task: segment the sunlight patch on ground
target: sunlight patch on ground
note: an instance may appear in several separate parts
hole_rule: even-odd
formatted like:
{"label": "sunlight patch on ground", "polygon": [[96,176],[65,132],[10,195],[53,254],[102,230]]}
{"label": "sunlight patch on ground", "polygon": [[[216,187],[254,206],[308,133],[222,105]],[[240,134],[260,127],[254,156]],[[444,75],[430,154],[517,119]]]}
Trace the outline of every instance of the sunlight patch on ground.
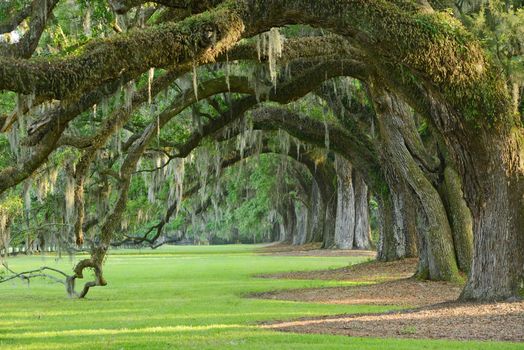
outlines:
{"label": "sunlight patch on ground", "polygon": [[14,338],[42,338],[64,336],[74,336],[97,335],[135,334],[144,333],[142,334],[165,333],[190,331],[203,331],[221,329],[226,329],[255,328],[255,326],[232,324],[211,324],[213,325],[201,326],[175,326],[155,327],[151,327],[131,329],[126,328],[116,329],[82,329],[55,331],[33,332],[29,332],[14,334],[10,334],[9,337]]}

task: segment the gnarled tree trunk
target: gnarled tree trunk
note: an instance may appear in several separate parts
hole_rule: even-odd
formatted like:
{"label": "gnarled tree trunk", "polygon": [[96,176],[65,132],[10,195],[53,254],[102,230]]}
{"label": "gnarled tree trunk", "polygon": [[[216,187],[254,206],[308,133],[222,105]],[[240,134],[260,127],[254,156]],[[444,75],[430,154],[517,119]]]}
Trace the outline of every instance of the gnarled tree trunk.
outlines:
{"label": "gnarled tree trunk", "polygon": [[412,118],[408,106],[393,94],[370,84],[371,88],[373,101],[376,106],[378,124],[384,153],[383,159],[392,170],[401,175],[416,197],[425,216],[426,220],[425,240],[428,248],[429,266],[429,278],[435,280],[455,280],[459,278],[451,230],[445,209],[439,194],[414,160],[403,136],[409,133],[401,132],[401,128],[409,124],[403,119]]}
{"label": "gnarled tree trunk", "polygon": [[473,255],[473,223],[470,209],[468,207],[466,202],[463,197],[463,193],[461,185],[461,179],[454,169],[447,165],[444,171],[444,182],[442,186],[442,190],[448,215],[452,229],[455,251],[458,264],[460,270],[466,273],[470,272]]}
{"label": "gnarled tree trunk", "polygon": [[524,272],[524,156],[518,151],[524,149],[524,135],[518,130],[519,135],[502,135],[497,139],[479,132],[475,144],[485,152],[475,152],[474,165],[476,169],[465,169],[479,175],[476,179],[476,183],[466,182],[465,187],[469,205],[472,213],[474,226],[474,245],[473,260],[467,284],[461,296],[465,300],[501,300],[518,298]]}

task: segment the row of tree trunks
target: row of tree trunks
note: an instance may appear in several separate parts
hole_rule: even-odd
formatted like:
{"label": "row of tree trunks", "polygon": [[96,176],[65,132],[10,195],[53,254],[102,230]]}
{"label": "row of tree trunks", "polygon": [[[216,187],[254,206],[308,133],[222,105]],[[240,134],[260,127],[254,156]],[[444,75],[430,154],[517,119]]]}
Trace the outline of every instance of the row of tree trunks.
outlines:
{"label": "row of tree trunks", "polygon": [[310,190],[302,189],[308,194],[301,197],[308,205],[299,200],[286,197],[278,207],[282,224],[280,228],[274,227],[272,231],[279,234],[273,233],[273,237],[282,242],[300,245],[308,243],[321,242],[323,248],[356,249],[370,249],[371,245],[369,213],[369,199],[368,188],[362,176],[351,165],[345,158],[337,156],[335,162],[322,155],[320,157],[320,162],[310,155],[304,155],[305,170],[311,172],[312,178],[309,182]]}
{"label": "row of tree trunks", "polygon": [[[420,278],[441,279],[454,279],[458,278],[456,265],[467,274],[471,263],[472,235],[469,210],[462,196],[461,178],[453,177],[453,168],[438,160],[436,149],[427,150],[421,139],[415,123],[414,112],[396,96],[392,96],[391,92],[369,90],[371,99],[375,104],[376,123],[372,126],[368,120],[359,120],[344,111],[349,109],[348,99],[333,93],[335,89],[332,84],[325,84],[320,93],[345,125],[355,128],[355,122],[369,130],[378,124],[379,134],[376,138],[372,135],[377,153],[381,154],[380,166],[384,174],[387,189],[374,187],[379,206],[379,223],[380,235],[378,247],[378,259],[387,261],[410,257],[420,256],[420,262],[417,274]],[[433,243],[440,241],[443,236],[449,261],[435,262],[434,256],[428,249],[441,249],[430,244],[429,236],[434,237]],[[351,198],[355,195],[351,189],[339,192],[339,196]],[[432,225],[433,230],[428,230],[428,225]],[[345,225],[340,222],[336,227]],[[448,271],[443,275],[440,270]],[[443,226],[438,226],[441,221]]]}
{"label": "row of tree trunks", "polygon": [[[386,261],[418,256],[420,251],[420,263],[418,276],[425,278],[442,279],[455,279],[454,273],[442,278],[436,270],[430,276],[426,239],[423,235],[428,234],[427,225],[417,225],[420,220],[418,216],[426,212],[419,212],[421,202],[425,205],[427,211],[431,207],[427,202],[428,198],[437,199],[437,203],[441,201],[438,192],[430,180],[439,175],[429,174],[429,178],[425,180],[426,189],[432,196],[420,196],[421,190],[415,193],[412,184],[416,182],[415,175],[421,175],[426,177],[428,172],[439,172],[439,159],[426,150],[419,135],[414,121],[413,114],[405,104],[400,103],[397,99],[378,116],[379,120],[373,124],[379,125],[379,134],[376,138],[372,132],[373,145],[377,153],[381,154],[380,167],[384,175],[384,186],[374,186],[375,196],[379,205],[378,221],[380,234],[377,250],[378,259]],[[342,98],[333,92],[333,84],[325,84],[320,94],[324,97],[336,114],[341,122],[354,130],[356,121],[360,127],[364,126],[366,130],[375,129],[369,119],[357,120],[351,115],[344,112],[350,109],[350,99]],[[379,112],[384,101],[380,100],[378,94],[371,94],[370,99],[378,99],[375,103],[376,108]],[[349,189],[344,192],[339,192],[339,196],[350,198],[355,197],[354,189]],[[395,160],[398,151],[406,160],[403,164]],[[445,213],[444,206],[441,202],[438,206],[441,214]],[[412,171],[404,171],[408,161]],[[432,221],[436,222],[444,216],[440,215]],[[398,115],[397,120],[390,118],[392,114]]]}
{"label": "row of tree trunks", "polygon": [[377,147],[381,155],[383,169],[388,189],[376,193],[379,209],[379,225],[380,235],[377,255],[379,260],[389,261],[408,257],[419,256],[418,278],[437,280],[458,280],[458,270],[468,273],[472,259],[472,239],[471,216],[463,196],[461,179],[452,167],[432,156],[422,143],[414,122],[413,111],[393,93],[370,83],[369,93],[375,107],[378,130]]}
{"label": "row of tree trunks", "polygon": [[[389,164],[388,173],[396,175],[389,181],[390,187],[389,198],[385,204],[391,203],[390,218],[391,225],[383,225],[382,236],[380,247],[379,256],[386,260],[390,260],[417,255],[417,242],[420,249],[419,277],[438,279],[442,277],[430,276],[430,269],[439,269],[434,262],[435,259],[429,250],[426,211],[421,204],[427,197],[422,196],[414,190],[413,179],[406,176],[406,172],[399,171],[399,166],[391,162],[391,157],[384,156],[382,166]],[[399,105],[396,109],[392,108],[391,114],[397,113],[399,117],[390,125],[386,125],[389,129],[381,134],[381,140],[393,136],[403,142],[405,150],[401,150],[408,160],[408,164],[414,169],[418,169],[413,176],[421,174],[426,177],[427,168],[431,170],[439,168],[432,163],[439,163],[431,160],[426,154],[421,157],[420,153],[426,153],[420,140],[415,126],[411,119],[413,115],[407,115],[405,106]],[[313,229],[318,228],[318,241],[322,241],[325,247],[329,247],[338,240],[337,227],[342,227],[340,223],[335,226],[335,235],[330,234],[330,222],[340,220],[340,215],[333,215],[333,211],[326,205],[334,195],[326,195],[326,185],[333,181],[323,179],[322,171],[315,168],[314,173],[319,173],[313,185],[313,198],[316,187],[318,200],[312,200],[310,207],[311,215],[308,215],[308,227]],[[438,201],[447,203],[445,195],[429,186],[431,198],[436,198],[435,194],[440,197]],[[358,197],[356,187],[351,180],[351,187],[347,187],[352,202]],[[452,227],[452,244],[465,235],[457,235],[453,226],[448,221],[448,226]],[[337,210],[340,211],[340,200],[343,186],[338,186],[337,191]],[[309,241],[306,234],[306,240],[293,236],[292,240],[296,244]],[[356,224],[356,219],[365,217],[362,215],[357,215],[353,212],[354,224]],[[458,246],[454,253],[457,259],[461,256]],[[337,174],[339,184],[343,182],[343,175]],[[446,216],[448,206],[442,203],[439,208],[446,208]],[[318,207],[327,215],[319,215]],[[427,178],[426,184],[433,186],[432,182]],[[393,144],[391,153],[397,152]],[[460,182],[456,182],[457,186],[460,190]],[[367,203],[367,194],[360,198],[366,198]],[[453,279],[453,277],[445,277],[445,279]],[[297,216],[297,207],[294,214]],[[426,208],[431,206],[426,203]],[[351,170],[345,172],[350,174]]]}

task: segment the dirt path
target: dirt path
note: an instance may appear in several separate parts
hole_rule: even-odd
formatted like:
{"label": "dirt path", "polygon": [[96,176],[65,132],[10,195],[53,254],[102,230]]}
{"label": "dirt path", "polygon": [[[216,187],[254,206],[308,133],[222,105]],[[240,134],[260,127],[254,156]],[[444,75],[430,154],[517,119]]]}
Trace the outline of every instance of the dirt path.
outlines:
{"label": "dirt path", "polygon": [[[267,274],[256,276],[266,278],[289,279],[308,279],[331,280],[339,280],[361,282],[382,282],[408,278],[412,276],[415,272],[417,267],[417,258],[390,262],[382,262],[372,261],[360,264],[356,264],[338,269],[314,271],[294,272],[274,274]],[[362,251],[356,251],[358,254]]]}
{"label": "dirt path", "polygon": [[266,324],[261,327],[287,332],[333,334],[362,337],[451,339],[462,340],[490,340],[524,342],[524,302],[480,304],[454,302],[460,294],[462,286],[445,282],[420,281],[412,278],[417,266],[417,259],[407,259],[400,261],[385,263],[373,261],[334,270],[295,272],[257,276],[264,278],[310,279],[335,280],[361,282],[366,284],[354,286],[273,291],[250,295],[256,298],[301,301],[334,304],[396,305],[413,308],[408,310],[377,314],[332,316]]}
{"label": "dirt path", "polygon": [[334,334],[360,337],[453,339],[460,340],[490,340],[520,342],[524,342],[524,302],[514,302],[513,303],[471,304],[448,303],[414,310],[381,314],[359,315],[348,315],[301,320],[263,325],[262,327],[285,332]]}
{"label": "dirt path", "polygon": [[251,297],[266,299],[301,301],[334,304],[346,304],[357,305],[361,304],[374,305],[397,305],[407,307],[416,307],[456,300],[460,294],[462,286],[445,282],[420,281],[412,278],[417,266],[417,259],[404,259],[406,260],[385,263],[374,261],[350,266],[339,269],[332,270],[297,272],[263,275],[257,277],[266,278],[307,279],[340,280],[367,283],[364,285],[341,287],[297,289],[289,290],[281,290],[252,294]]}
{"label": "dirt path", "polygon": [[462,287],[458,285],[444,282],[436,282],[420,281],[413,279],[403,279],[399,280],[369,285],[341,287],[299,289],[265,292],[251,295],[251,297],[266,299],[286,300],[332,304],[361,305],[397,305],[407,307],[416,307],[440,303],[457,299],[460,294]]}

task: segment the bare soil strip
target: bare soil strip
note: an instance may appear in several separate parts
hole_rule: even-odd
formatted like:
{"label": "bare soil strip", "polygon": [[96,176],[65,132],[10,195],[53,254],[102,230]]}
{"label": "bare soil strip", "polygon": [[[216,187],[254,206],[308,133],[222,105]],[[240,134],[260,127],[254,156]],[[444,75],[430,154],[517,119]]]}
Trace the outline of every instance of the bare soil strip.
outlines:
{"label": "bare soil strip", "polygon": [[327,316],[286,322],[278,322],[262,325],[263,328],[287,332],[329,334],[363,337],[452,339],[459,340],[483,340],[524,342],[524,301],[486,304],[454,302],[460,294],[462,286],[453,283],[422,281],[411,278],[416,270],[417,259],[407,259],[388,263],[374,261],[332,270],[283,273],[257,276],[264,278],[310,279],[335,280],[371,283],[357,286],[285,290],[253,294],[249,297],[307,302],[354,305],[394,305],[415,308],[410,310],[397,311],[379,314]]}
{"label": "bare soil strip", "polygon": [[414,307],[423,306],[455,300],[458,298],[462,289],[461,285],[443,282],[439,282],[419,281],[411,278],[375,284],[358,286],[338,287],[297,289],[266,292],[253,294],[251,297],[266,299],[284,300],[333,304],[360,305],[395,305],[407,307]]}
{"label": "bare soil strip", "polygon": [[[382,282],[408,278],[415,273],[417,265],[417,258],[388,262],[382,262],[372,261],[360,264],[356,264],[338,269],[328,270],[312,271],[290,272],[286,273],[258,275],[257,277],[265,278],[290,279],[308,279],[331,280],[337,280],[361,282]],[[359,253],[364,251],[352,251]]]}
{"label": "bare soil strip", "polygon": [[373,283],[368,285],[344,287],[296,289],[290,290],[280,290],[253,294],[251,297],[269,299],[336,304],[365,305],[397,305],[407,307],[416,307],[456,300],[460,294],[462,286],[453,283],[441,282],[421,281],[411,278],[416,270],[417,259],[404,259],[406,260],[385,263],[374,261],[350,266],[339,269],[332,270],[296,272],[277,274],[262,275],[257,277],[268,278],[339,280],[356,282]]}
{"label": "bare soil strip", "polygon": [[524,342],[524,302],[513,302],[511,303],[473,304],[447,303],[413,310],[380,314],[358,315],[347,315],[301,320],[263,325],[263,328],[287,332],[332,334],[360,337],[402,338],[421,338],[467,340],[483,340]]}

